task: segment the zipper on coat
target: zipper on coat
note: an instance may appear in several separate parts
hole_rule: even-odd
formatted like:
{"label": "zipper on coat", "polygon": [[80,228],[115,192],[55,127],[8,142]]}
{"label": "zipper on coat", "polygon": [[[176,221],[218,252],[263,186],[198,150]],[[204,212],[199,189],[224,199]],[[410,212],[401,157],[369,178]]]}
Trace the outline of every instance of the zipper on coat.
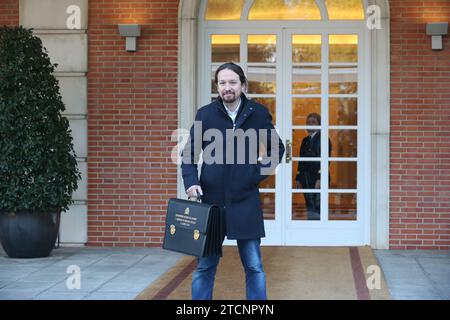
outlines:
{"label": "zipper on coat", "polygon": [[233,121],[226,111],[225,111],[221,108],[218,109],[223,113],[224,113],[224,114],[227,118],[228,119],[232,121],[233,127],[233,131],[235,131],[235,125],[236,127],[235,121]]}

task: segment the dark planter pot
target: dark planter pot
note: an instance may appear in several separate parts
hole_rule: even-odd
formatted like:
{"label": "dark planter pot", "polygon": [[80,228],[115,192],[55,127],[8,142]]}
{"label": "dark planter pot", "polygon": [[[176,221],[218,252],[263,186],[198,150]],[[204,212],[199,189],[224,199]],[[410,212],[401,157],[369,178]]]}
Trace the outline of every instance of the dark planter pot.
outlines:
{"label": "dark planter pot", "polygon": [[58,234],[60,219],[60,212],[49,214],[23,213],[18,213],[14,215],[10,214],[0,214],[0,241],[7,255],[12,258],[36,258],[49,256],[54,246]]}

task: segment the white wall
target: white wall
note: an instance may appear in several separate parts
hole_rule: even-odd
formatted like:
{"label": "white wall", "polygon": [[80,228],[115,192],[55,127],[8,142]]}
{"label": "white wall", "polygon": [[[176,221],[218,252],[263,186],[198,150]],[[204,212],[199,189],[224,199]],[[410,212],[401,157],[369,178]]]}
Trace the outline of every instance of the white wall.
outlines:
{"label": "white wall", "polygon": [[73,245],[77,246],[84,245],[87,241],[87,110],[87,79],[86,74],[88,66],[87,62],[88,48],[87,36],[88,14],[88,0],[20,0],[19,8],[20,24],[25,27],[34,29],[34,33],[42,39],[43,45],[48,51],[52,63],[59,64],[54,74],[59,81],[62,98],[66,106],[64,114],[69,120],[72,133],[77,160],[82,176],[78,189],[73,194],[74,203],[67,212],[61,214],[60,241],[62,245]]}

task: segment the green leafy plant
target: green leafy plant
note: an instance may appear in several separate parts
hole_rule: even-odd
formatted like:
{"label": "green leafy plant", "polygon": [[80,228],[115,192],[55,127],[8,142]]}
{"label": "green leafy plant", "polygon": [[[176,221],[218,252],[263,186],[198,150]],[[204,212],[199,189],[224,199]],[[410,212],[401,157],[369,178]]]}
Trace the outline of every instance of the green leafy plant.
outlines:
{"label": "green leafy plant", "polygon": [[78,169],[68,120],[60,113],[66,109],[60,96],[58,82],[53,74],[57,65],[51,63],[46,50],[42,45],[42,41],[32,33],[32,29],[26,29],[22,27],[10,27],[2,26],[0,30],[0,213],[18,213],[22,212],[45,213],[67,211],[72,201],[72,192],[77,189],[77,183],[81,176]]}

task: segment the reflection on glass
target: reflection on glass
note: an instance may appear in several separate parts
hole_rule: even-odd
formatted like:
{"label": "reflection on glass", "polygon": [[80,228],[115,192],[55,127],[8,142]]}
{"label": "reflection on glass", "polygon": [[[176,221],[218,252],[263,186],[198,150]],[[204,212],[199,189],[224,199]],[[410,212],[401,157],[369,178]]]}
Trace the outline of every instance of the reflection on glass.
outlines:
{"label": "reflection on glass", "polygon": [[334,147],[333,153],[333,157],[357,157],[357,130],[329,130],[329,135],[331,142]]}
{"label": "reflection on glass", "polygon": [[310,67],[293,67],[292,88],[292,94],[321,94],[321,68],[316,66]]}
{"label": "reflection on glass", "polygon": [[313,220],[320,221],[320,193],[292,193],[292,220]]}
{"label": "reflection on glass", "polygon": [[276,35],[248,35],[248,62],[253,63],[267,62],[272,63],[276,62]]}
{"label": "reflection on glass", "polygon": [[275,193],[271,193],[263,192],[265,193],[260,193],[260,200],[263,213],[264,220],[274,220],[275,218]]}
{"label": "reflection on glass", "polygon": [[272,175],[271,175],[262,181],[261,182],[259,186],[260,189],[271,189],[275,188],[275,174],[274,174]]}
{"label": "reflection on glass", "polygon": [[329,98],[329,125],[357,125],[357,98]]}
{"label": "reflection on glass", "polygon": [[321,45],[322,41],[321,39],[321,35],[293,35],[292,40],[292,63],[321,63]]}
{"label": "reflection on glass", "polygon": [[364,12],[362,4],[362,0],[325,0],[326,8],[327,6],[328,16],[330,20],[364,20],[365,16],[364,17]]}
{"label": "reflection on glass", "polygon": [[314,0],[255,0],[250,10],[248,17],[249,20],[320,20],[321,18],[320,11]]}
{"label": "reflection on glass", "polygon": [[212,49],[211,47],[212,54],[211,61],[214,63],[235,62],[238,63],[240,56],[240,35],[211,35],[211,43]]}
{"label": "reflection on glass", "polygon": [[336,162],[338,161],[330,161],[330,178],[331,180],[330,185],[330,189],[356,189],[357,185],[357,162],[342,161]]}
{"label": "reflection on glass", "polygon": [[275,126],[276,122],[276,99],[274,98],[263,98],[259,97],[257,98],[253,98],[251,99],[261,104],[267,108],[271,114],[272,116],[272,121]]}
{"label": "reflection on glass", "polygon": [[320,161],[294,161],[292,165],[292,185],[294,189],[320,189],[321,185],[320,184]]}
{"label": "reflection on glass", "polygon": [[357,66],[347,66],[345,67],[331,67],[329,75],[329,94],[353,94],[357,93]]}
{"label": "reflection on glass", "polygon": [[329,193],[329,220],[357,220],[357,197],[356,193]]}
{"label": "reflection on glass", "polygon": [[307,121],[307,116],[312,113],[320,114],[321,110],[321,98],[292,98],[292,105],[293,108],[292,113],[292,125],[305,125]]}
{"label": "reflection on glass", "polygon": [[261,94],[276,93],[276,71],[275,66],[248,66],[248,81],[249,85],[248,89],[248,93],[253,94]]}
{"label": "reflection on glass", "polygon": [[334,63],[345,63],[354,63],[358,61],[358,35],[329,35],[329,62]]}
{"label": "reflection on glass", "polygon": [[245,0],[229,0],[225,1],[221,0],[208,0],[205,16],[205,20],[239,20],[241,15],[242,8]]}

